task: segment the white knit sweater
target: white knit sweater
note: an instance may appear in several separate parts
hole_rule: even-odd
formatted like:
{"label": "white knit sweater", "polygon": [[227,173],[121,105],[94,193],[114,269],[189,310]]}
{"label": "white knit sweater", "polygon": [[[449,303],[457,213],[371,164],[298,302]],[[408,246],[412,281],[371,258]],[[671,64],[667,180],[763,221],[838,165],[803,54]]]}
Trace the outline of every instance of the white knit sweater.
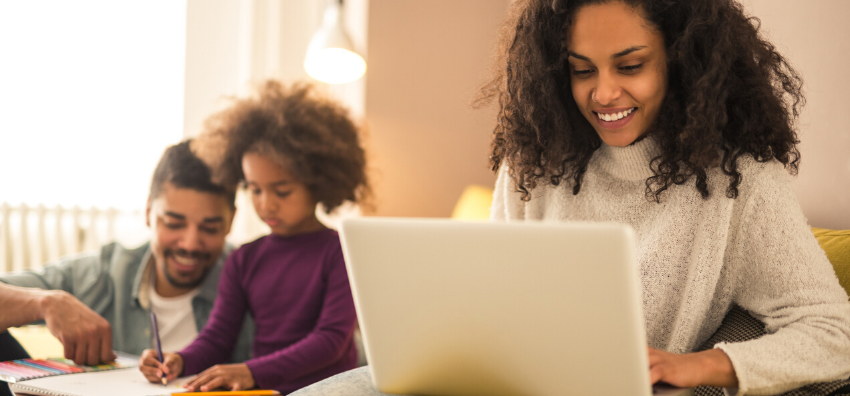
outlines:
{"label": "white knit sweater", "polygon": [[819,247],[798,204],[786,171],[778,161],[759,163],[749,158],[738,161],[742,178],[738,199],[727,198],[725,193],[729,180],[717,167],[709,172],[709,198],[704,200],[694,186],[694,180],[679,186],[675,185],[662,194],[661,203],[649,202],[645,196],[645,180],[653,174],[648,165],[658,146],[652,139],[645,139],[627,147],[612,147],[604,144],[593,155],[578,195],[573,195],[569,183],[541,186],[533,190],[531,200],[523,203],[504,165],[497,180],[491,215],[494,220],[614,221],[631,225],[636,232],[648,344],[652,347],[676,353],[691,352],[707,340],[716,330],[734,302],[765,323],[768,335],[753,341],[717,345],[730,357],[739,381],[738,394],[775,394],[811,383],[850,377],[850,303],[823,251]]}

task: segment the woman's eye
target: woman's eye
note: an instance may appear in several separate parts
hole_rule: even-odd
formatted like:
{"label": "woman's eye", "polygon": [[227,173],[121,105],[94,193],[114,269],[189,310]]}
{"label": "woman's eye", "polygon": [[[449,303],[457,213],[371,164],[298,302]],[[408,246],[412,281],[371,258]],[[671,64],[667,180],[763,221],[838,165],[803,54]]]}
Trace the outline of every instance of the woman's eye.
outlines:
{"label": "woman's eye", "polygon": [[259,195],[261,194],[261,190],[257,189],[252,189],[251,192],[252,195]]}
{"label": "woman's eye", "polygon": [[592,73],[594,69],[573,69],[572,74],[579,77],[586,76]]}
{"label": "woman's eye", "polygon": [[634,65],[631,65],[620,67],[620,70],[628,73],[629,72],[633,72],[637,71],[643,67],[643,64],[638,64]]}
{"label": "woman's eye", "polygon": [[170,229],[178,229],[183,227],[183,224],[177,223],[165,223],[165,226]]}
{"label": "woman's eye", "polygon": [[285,192],[276,192],[276,195],[281,198],[284,198],[291,194],[291,191],[287,191]]}

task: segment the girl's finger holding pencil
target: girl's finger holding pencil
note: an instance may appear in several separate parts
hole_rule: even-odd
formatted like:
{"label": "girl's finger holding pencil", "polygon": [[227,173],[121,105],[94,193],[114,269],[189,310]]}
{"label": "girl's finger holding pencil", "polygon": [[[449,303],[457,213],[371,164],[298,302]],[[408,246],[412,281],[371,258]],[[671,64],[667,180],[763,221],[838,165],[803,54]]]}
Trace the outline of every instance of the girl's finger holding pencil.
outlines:
{"label": "girl's finger holding pencil", "polygon": [[139,360],[139,369],[148,381],[155,383],[161,382],[162,370],[163,367],[156,357],[156,352],[151,349],[146,349],[142,354]]}
{"label": "girl's finger holding pencil", "polygon": [[163,365],[165,374],[166,374],[169,381],[174,379],[181,375],[183,371],[183,360],[181,356],[177,353],[165,353]]}
{"label": "girl's finger holding pencil", "polygon": [[156,383],[160,382],[161,376],[159,368],[148,366],[139,366],[139,370],[145,377],[149,382]]}

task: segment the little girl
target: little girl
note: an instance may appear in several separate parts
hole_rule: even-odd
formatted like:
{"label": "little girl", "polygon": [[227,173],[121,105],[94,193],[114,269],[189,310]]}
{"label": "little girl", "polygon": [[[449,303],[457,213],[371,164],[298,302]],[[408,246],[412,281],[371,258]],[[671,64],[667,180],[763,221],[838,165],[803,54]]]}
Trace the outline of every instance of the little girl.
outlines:
{"label": "little girl", "polygon": [[[316,217],[317,204],[328,213],[346,201],[360,202],[369,191],[365,168],[365,156],[358,139],[358,131],[345,110],[331,101],[319,98],[311,86],[298,85],[288,88],[271,80],[264,84],[255,97],[242,100],[207,121],[206,132],[197,139],[194,148],[210,165],[222,185],[235,188],[240,183],[250,191],[256,213],[272,230],[271,234],[244,245],[230,255],[220,280],[218,294],[210,319],[195,341],[178,353],[164,353],[164,364],[159,363],[154,350],[146,350],[141,357],[140,369],[151,382],[160,382],[163,373],[169,379],[201,373],[186,385],[189,391],[207,391],[219,388],[234,390],[258,388],[273,389],[285,394],[356,366],[357,352],[353,338],[356,316],[337,231],[326,228]],[[231,355],[246,311],[251,313],[256,325],[251,359],[242,364],[224,364]]]}

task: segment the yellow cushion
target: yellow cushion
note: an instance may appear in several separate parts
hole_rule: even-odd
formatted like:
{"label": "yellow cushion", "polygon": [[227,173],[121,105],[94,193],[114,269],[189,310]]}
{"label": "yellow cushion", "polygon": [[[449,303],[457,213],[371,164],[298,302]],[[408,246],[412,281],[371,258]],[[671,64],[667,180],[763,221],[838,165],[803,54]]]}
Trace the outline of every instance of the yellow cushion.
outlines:
{"label": "yellow cushion", "polygon": [[64,350],[62,345],[49,331],[45,325],[31,325],[18,328],[14,327],[8,329],[9,333],[17,339],[17,340],[32,358],[39,359],[62,357],[64,356]]}
{"label": "yellow cushion", "polygon": [[488,220],[490,215],[490,209],[492,201],[493,189],[489,187],[478,185],[471,185],[466,187],[456,205],[451,216],[453,219],[466,220]]}
{"label": "yellow cushion", "polygon": [[813,233],[832,264],[841,285],[850,296],[850,230],[833,230],[817,228],[812,228]]}

